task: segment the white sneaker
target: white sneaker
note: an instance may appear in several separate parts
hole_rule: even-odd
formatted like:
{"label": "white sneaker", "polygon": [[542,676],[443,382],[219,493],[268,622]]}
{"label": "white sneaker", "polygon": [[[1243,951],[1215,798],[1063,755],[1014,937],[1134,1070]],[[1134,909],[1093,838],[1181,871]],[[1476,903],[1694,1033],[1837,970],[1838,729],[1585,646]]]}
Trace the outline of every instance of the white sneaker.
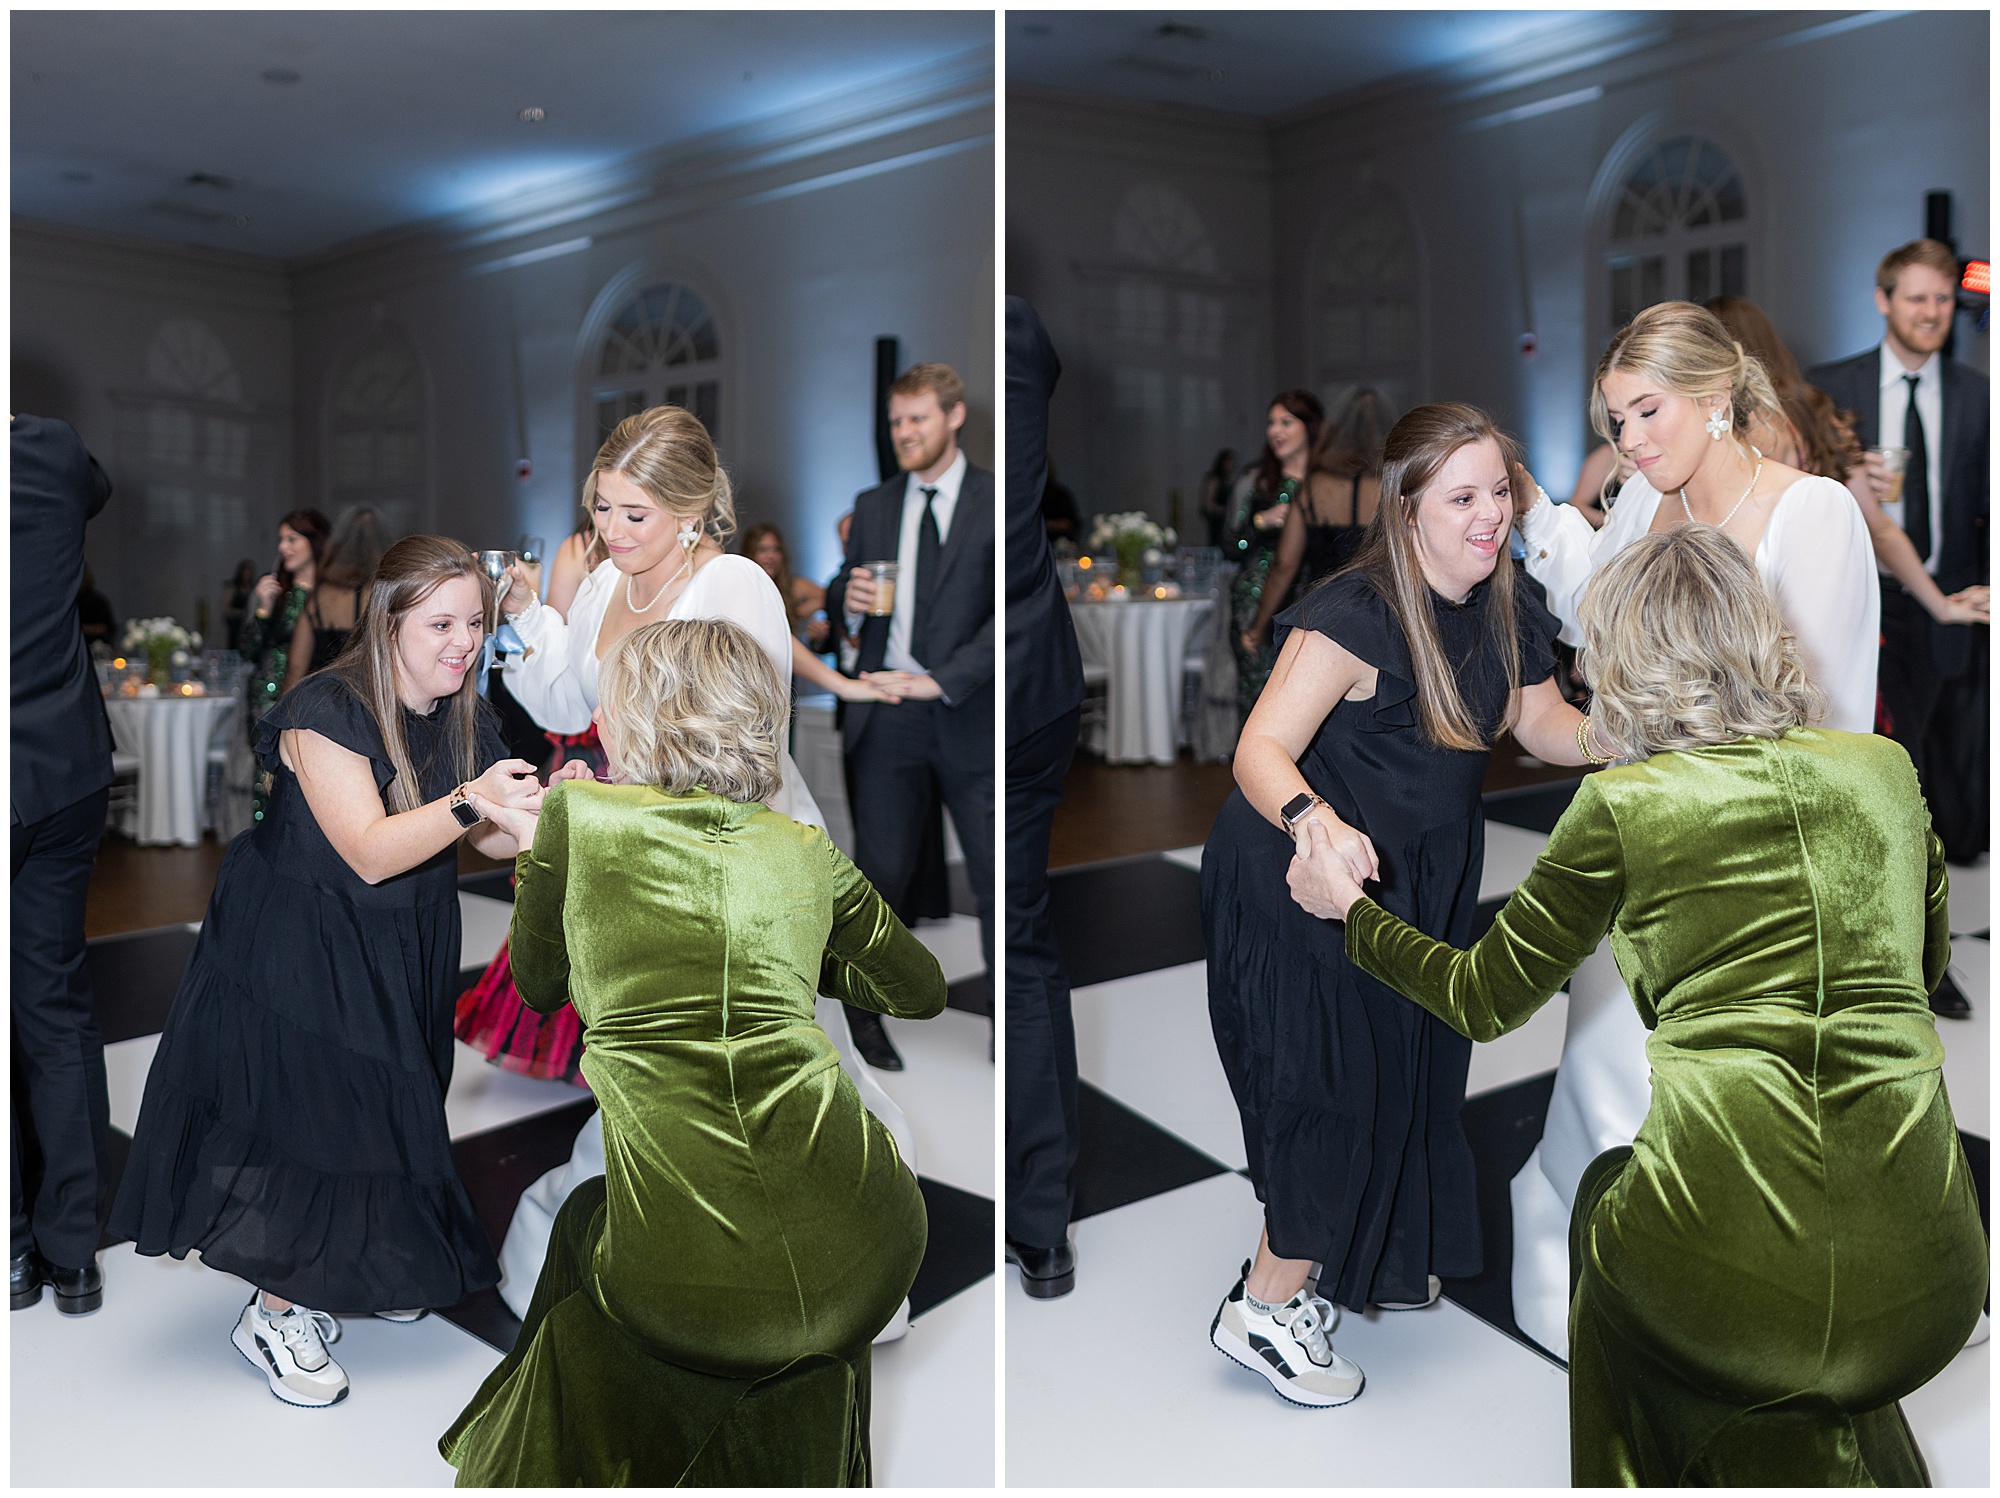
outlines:
{"label": "white sneaker", "polygon": [[1391,1303],[1376,1303],[1380,1310],[1396,1312],[1423,1309],[1437,1302],[1441,1294],[1441,1280],[1435,1275],[1428,1275],[1428,1298],[1421,1302]]}
{"label": "white sneaker", "polygon": [[1326,1301],[1302,1291],[1270,1316],[1251,1309],[1245,1297],[1244,1278],[1240,1278],[1219,1308],[1210,1330],[1211,1344],[1240,1365],[1264,1376],[1282,1399],[1299,1406],[1320,1408],[1343,1405],[1358,1397],[1366,1383],[1363,1369],[1333,1351],[1326,1332],[1334,1313]]}
{"label": "white sneaker", "polygon": [[273,1394],[282,1401],[299,1407],[325,1407],[342,1401],[350,1391],[347,1376],[326,1350],[326,1343],[338,1338],[338,1327],[332,1315],[296,1306],[276,1315],[263,1310],[260,1292],[254,1292],[232,1333],[231,1342],[248,1361],[266,1371]]}
{"label": "white sneaker", "polygon": [[371,1313],[378,1319],[400,1324],[414,1323],[425,1318],[430,1313],[427,1308],[404,1310],[384,1310]]}

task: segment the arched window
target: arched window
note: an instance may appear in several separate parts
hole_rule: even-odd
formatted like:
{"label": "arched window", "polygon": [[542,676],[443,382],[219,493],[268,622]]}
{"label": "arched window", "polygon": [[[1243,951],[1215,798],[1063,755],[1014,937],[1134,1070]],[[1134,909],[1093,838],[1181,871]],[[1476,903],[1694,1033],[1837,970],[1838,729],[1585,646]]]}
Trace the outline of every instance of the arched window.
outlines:
{"label": "arched window", "polygon": [[415,353],[400,336],[386,336],[355,353],[340,369],[333,384],[329,428],[329,495],[335,512],[349,504],[366,503],[378,508],[392,534],[409,534],[428,519],[424,496],[425,454],[425,386]]}
{"label": "arched window", "polygon": [[1717,295],[1748,295],[1749,204],[1740,173],[1722,148],[1698,135],[1684,134],[1665,140],[1645,154],[1626,177],[1612,204],[1605,253],[1611,329],[1621,328],[1645,307],[1667,300],[1702,302]]}
{"label": "arched window", "polygon": [[685,286],[664,282],[641,289],[614,315],[605,330],[593,372],[592,396],[600,445],[624,418],[657,405],[674,405],[693,413],[717,441],[724,368],[722,350],[714,319],[703,300]]}
{"label": "arched window", "polygon": [[1418,312],[1419,270],[1416,240],[1401,205],[1380,192],[1358,199],[1350,209],[1336,212],[1315,268],[1315,383],[1330,416],[1338,412],[1357,389],[1371,386],[1383,399],[1392,418],[1414,403],[1420,384],[1421,351]]}

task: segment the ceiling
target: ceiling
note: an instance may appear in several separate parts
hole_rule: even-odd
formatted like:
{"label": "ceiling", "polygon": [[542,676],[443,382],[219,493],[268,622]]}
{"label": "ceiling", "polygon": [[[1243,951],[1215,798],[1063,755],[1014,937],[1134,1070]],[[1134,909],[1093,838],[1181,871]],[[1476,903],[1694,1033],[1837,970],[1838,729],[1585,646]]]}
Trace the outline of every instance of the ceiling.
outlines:
{"label": "ceiling", "polygon": [[1597,39],[1626,19],[1634,30],[1658,21],[1657,13],[1627,12],[1617,18],[1560,11],[1225,11],[1007,12],[1007,81],[1110,96],[1137,102],[1182,105],[1264,119],[1412,73],[1472,68],[1502,49],[1530,47],[1539,40],[1554,46],[1583,26]]}
{"label": "ceiling", "polygon": [[[12,213],[38,220],[283,259],[305,257],[402,224],[477,208],[635,154],[760,120],[992,45],[991,12],[462,12],[16,11],[10,16]],[[545,111],[539,123],[522,122],[524,108]]]}

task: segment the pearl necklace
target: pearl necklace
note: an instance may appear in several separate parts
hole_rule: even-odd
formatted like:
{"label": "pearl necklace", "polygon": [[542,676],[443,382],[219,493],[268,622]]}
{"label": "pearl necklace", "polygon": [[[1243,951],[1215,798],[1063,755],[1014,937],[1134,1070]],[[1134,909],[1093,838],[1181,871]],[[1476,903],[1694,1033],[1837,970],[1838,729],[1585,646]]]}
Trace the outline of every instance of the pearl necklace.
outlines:
{"label": "pearl necklace", "polygon": [[684,559],[683,566],[658,589],[650,602],[642,608],[634,605],[632,592],[633,574],[627,574],[625,600],[629,611],[636,616],[642,615],[658,605],[660,601],[682,576],[691,574],[693,553],[699,542],[699,532],[682,532]]}
{"label": "pearl necklace", "polygon": [[[1758,460],[1749,485],[1723,521],[1719,522],[1717,528],[1725,528],[1739,510],[1754,489],[1761,474],[1762,464],[1762,456],[1759,452]],[[1683,485],[1678,492],[1686,517],[1690,523],[1695,523],[1696,519],[1693,515]]]}

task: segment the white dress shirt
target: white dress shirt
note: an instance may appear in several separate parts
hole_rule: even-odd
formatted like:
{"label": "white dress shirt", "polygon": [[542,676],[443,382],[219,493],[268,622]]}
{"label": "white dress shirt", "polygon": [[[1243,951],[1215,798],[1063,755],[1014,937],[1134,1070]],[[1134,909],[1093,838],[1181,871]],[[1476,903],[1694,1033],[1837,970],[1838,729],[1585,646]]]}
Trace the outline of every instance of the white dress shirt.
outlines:
{"label": "white dress shirt", "polygon": [[[1942,523],[1942,397],[1941,354],[1935,352],[1915,371],[1908,371],[1885,340],[1880,349],[1880,420],[1878,444],[1885,447],[1902,446],[1909,391],[1904,375],[1914,372],[1918,377],[1916,396],[1918,413],[1924,428],[1930,513],[1931,552],[1923,559],[1926,572],[1936,575]],[[1904,528],[1902,499],[1881,508],[1900,528]]]}
{"label": "white dress shirt", "polygon": [[[918,587],[917,564],[920,528],[925,505],[924,484],[915,473],[908,474],[898,540],[899,572],[884,660],[885,668],[925,675],[929,668],[910,654]],[[959,492],[969,464],[961,449],[947,469],[931,486],[937,491],[931,503],[941,546],[948,538]]]}

